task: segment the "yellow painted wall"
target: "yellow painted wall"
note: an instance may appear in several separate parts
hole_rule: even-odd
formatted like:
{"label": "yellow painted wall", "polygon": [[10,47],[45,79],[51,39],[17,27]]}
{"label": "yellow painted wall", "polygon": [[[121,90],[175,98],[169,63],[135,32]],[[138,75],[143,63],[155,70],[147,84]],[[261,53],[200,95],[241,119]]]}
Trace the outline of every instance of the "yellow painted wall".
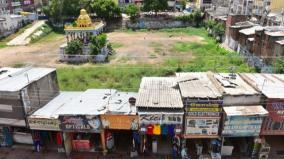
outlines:
{"label": "yellow painted wall", "polygon": [[283,7],[284,9],[284,0],[271,0],[271,8],[270,6],[271,12],[278,12],[282,10]]}

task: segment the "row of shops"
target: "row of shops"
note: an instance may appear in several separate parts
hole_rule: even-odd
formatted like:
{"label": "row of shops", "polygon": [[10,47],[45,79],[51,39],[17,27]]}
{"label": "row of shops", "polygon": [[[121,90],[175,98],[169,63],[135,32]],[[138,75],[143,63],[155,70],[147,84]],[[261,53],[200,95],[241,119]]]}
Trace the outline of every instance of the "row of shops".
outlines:
{"label": "row of shops", "polygon": [[[26,118],[20,119],[5,119],[1,114],[0,123],[0,147],[5,147],[20,143],[33,145],[35,150],[40,152],[45,149],[53,149],[68,156],[73,152],[80,152],[119,153],[128,154],[133,157],[141,155],[157,155],[172,158],[201,158],[218,159],[222,157],[255,158],[280,158],[283,153],[281,139],[284,135],[283,121],[284,99],[284,75],[268,74],[215,74],[209,73],[177,73],[175,77],[144,77],[141,82],[139,92],[121,92],[111,89],[90,89],[83,92],[61,92],[47,101],[38,109],[26,114]],[[1,99],[0,110],[9,111],[5,106]],[[29,97],[33,99],[34,93],[30,92]],[[49,91],[45,89],[44,96]],[[5,100],[7,106],[10,100]],[[50,70],[47,75],[54,71]],[[14,106],[13,110],[19,107]],[[46,97],[40,101],[45,101]]]}

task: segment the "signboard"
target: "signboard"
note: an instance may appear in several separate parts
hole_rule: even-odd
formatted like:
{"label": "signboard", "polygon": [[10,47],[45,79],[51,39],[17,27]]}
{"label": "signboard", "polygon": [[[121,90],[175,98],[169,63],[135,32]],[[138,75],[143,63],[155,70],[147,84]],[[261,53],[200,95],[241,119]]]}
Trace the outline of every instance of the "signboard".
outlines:
{"label": "signboard", "polygon": [[112,129],[129,130],[138,130],[138,116],[132,115],[100,115],[102,123],[103,128],[108,129]]}
{"label": "signboard", "polygon": [[253,116],[227,116],[225,121],[223,130],[222,132],[222,136],[235,137],[244,137],[259,136],[263,119],[263,117]]}
{"label": "signboard", "polygon": [[183,122],[183,114],[148,114],[144,113],[146,114],[139,114],[139,123],[142,124],[182,124]]}
{"label": "signboard", "polygon": [[284,100],[275,100],[269,99],[271,100],[268,100],[267,108],[266,108],[269,113],[269,115],[265,118],[263,123],[262,128],[261,134],[264,135],[284,135]]}
{"label": "signboard", "polygon": [[52,119],[36,118],[28,118],[28,122],[30,129],[37,130],[54,130],[56,131],[60,130],[59,125],[59,120],[57,119]]}
{"label": "signboard", "polygon": [[201,117],[199,116],[206,117],[219,117],[220,115],[222,103],[222,101],[218,100],[194,100],[190,99],[186,101],[187,110],[187,114],[188,116],[192,116]]}
{"label": "signboard", "polygon": [[185,132],[185,137],[190,136],[196,136],[194,137],[203,136],[218,136],[219,124],[219,122],[220,118],[198,118],[194,117],[194,118],[187,117],[186,119]]}
{"label": "signboard", "polygon": [[59,117],[60,121],[60,127],[63,131],[67,131],[90,132],[100,132],[101,128],[101,122],[98,116],[93,116],[77,115],[75,116],[61,116]]}

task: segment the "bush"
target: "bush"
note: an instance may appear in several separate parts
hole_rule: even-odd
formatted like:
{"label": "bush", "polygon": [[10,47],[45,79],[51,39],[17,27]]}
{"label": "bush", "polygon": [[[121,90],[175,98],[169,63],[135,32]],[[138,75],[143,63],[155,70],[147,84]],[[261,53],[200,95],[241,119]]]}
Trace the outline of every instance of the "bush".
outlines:
{"label": "bush", "polygon": [[276,59],[272,64],[272,67],[273,73],[279,73],[283,74],[284,72],[284,58],[280,58]]}
{"label": "bush", "polygon": [[185,22],[192,22],[193,20],[193,14],[188,14],[190,15],[184,15],[175,17],[175,20],[179,20]]}
{"label": "bush", "polygon": [[124,12],[130,16],[132,20],[139,16],[140,10],[140,9],[137,5],[133,4],[131,4],[127,5],[124,9]]}
{"label": "bush", "polygon": [[[49,25],[45,24],[40,28],[38,29],[31,35],[31,42],[33,43],[39,40],[47,35],[52,32],[52,29]],[[38,32],[40,31],[43,32],[39,35],[34,34]]]}
{"label": "bush", "polygon": [[68,43],[66,49],[66,53],[70,55],[77,55],[82,54],[82,50],[83,44],[79,39],[75,39],[77,40],[74,40]]}
{"label": "bush", "polygon": [[105,45],[106,47],[107,41],[107,35],[105,34],[99,34],[101,35],[93,36],[91,39],[91,44],[90,46],[91,50],[91,54],[94,55],[98,55],[101,51],[101,50]]}

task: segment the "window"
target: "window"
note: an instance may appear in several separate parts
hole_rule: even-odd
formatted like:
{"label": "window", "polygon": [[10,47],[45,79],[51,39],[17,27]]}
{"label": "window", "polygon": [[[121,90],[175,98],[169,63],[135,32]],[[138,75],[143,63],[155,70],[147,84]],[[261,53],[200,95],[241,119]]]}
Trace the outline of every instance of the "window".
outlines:
{"label": "window", "polygon": [[13,110],[12,105],[10,105],[0,104],[0,111],[3,112],[12,112]]}

